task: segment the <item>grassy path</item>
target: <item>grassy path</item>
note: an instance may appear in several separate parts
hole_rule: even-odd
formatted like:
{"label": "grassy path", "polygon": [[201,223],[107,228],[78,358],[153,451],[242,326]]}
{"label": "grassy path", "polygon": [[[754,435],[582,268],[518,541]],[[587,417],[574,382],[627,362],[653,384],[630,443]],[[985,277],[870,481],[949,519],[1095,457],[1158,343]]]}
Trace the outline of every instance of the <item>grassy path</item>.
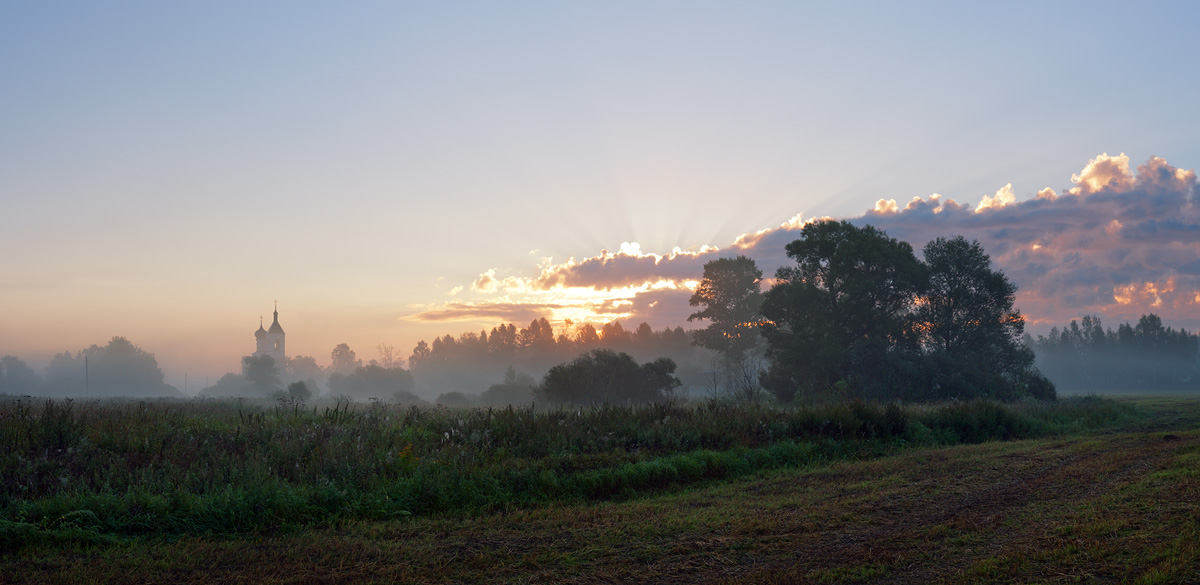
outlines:
{"label": "grassy path", "polygon": [[288,583],[391,582],[432,583],[939,583],[1014,582],[1175,583],[1196,580],[1200,565],[1200,432],[1158,428],[1145,432],[917,450],[873,461],[840,463],[817,469],[783,471],[630,502],[540,508],[465,519],[438,518],[350,524],[334,529],[226,540],[189,537],[173,541],[147,540],[90,548],[28,550],[17,556],[0,557],[0,581],[23,583],[58,582]]}

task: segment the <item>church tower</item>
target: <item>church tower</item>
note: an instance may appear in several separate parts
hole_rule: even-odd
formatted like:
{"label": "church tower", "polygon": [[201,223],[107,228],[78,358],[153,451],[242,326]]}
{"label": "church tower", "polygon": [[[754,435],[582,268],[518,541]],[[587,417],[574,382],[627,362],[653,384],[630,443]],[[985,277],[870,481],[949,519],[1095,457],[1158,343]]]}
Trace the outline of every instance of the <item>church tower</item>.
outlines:
{"label": "church tower", "polygon": [[264,330],[260,318],[260,328],[255,332],[256,342],[256,350],[253,356],[269,355],[274,359],[275,365],[281,373],[285,370],[286,357],[285,348],[285,333],[278,320],[278,312],[276,303],[273,323],[269,329]]}

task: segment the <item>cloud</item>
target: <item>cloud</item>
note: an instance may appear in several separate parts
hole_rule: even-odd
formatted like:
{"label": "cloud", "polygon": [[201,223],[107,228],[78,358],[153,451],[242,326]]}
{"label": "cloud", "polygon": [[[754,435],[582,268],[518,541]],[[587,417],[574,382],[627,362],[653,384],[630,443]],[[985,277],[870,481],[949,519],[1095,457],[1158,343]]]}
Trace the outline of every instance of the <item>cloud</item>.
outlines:
{"label": "cloud", "polygon": [[485,319],[489,319],[505,322],[528,322],[543,316],[549,312],[562,307],[556,304],[517,302],[491,302],[473,303],[453,302],[439,305],[406,317],[407,320],[425,322],[467,321]]}
{"label": "cloud", "polygon": [[478,277],[471,285],[472,291],[483,293],[489,293],[494,292],[497,288],[496,273],[495,269],[489,269]]}
{"label": "cloud", "polygon": [[937,236],[963,235],[981,242],[994,261],[1019,287],[1017,304],[1032,322],[1061,324],[1087,313],[1096,314],[1112,322],[1131,320],[1153,311],[1169,321],[1193,328],[1200,326],[1197,300],[1200,276],[1188,267],[1200,267],[1200,209],[1193,202],[1197,180],[1194,172],[1174,167],[1154,156],[1131,172],[1127,155],[1100,155],[1071,177],[1073,185],[1060,194],[1046,187],[1028,199],[1017,202],[1010,184],[1000,189],[994,197],[986,197],[972,213],[942,206],[938,213],[928,213],[927,205],[907,208],[891,216],[870,211],[855,223],[870,223],[919,248]]}
{"label": "cloud", "polygon": [[[960,235],[981,241],[995,263],[1019,288],[1017,305],[1033,324],[1061,324],[1087,313],[1099,315],[1110,323],[1137,319],[1141,314],[1155,312],[1171,323],[1200,328],[1200,205],[1193,203],[1197,180],[1194,171],[1176,168],[1156,156],[1131,171],[1127,155],[1101,154],[1071,176],[1071,186],[1058,192],[1048,186],[1019,200],[1011,182],[971,206],[937,194],[913,198],[902,206],[894,198],[878,199],[873,208],[850,222],[875,226],[919,249],[935,237]],[[637,242],[623,242],[615,253],[604,249],[594,256],[557,262],[544,257],[525,274],[498,279],[494,268],[482,273],[469,287],[481,300],[426,307],[410,319],[427,321],[500,319],[521,322],[534,315],[564,320],[603,322],[615,319],[650,323],[655,327],[680,325],[694,309],[686,304],[708,261],[743,254],[754,258],[768,279],[779,267],[791,264],[783,249],[814,219],[797,215],[777,226],[742,234],[723,247],[706,246],[693,250],[674,249],[662,254],[644,251]]]}
{"label": "cloud", "polygon": [[1005,206],[1014,204],[1016,200],[1012,187],[1012,183],[1008,183],[1003,187],[996,191],[995,195],[991,197],[985,195],[976,209],[974,213],[981,213],[989,209],[997,209]]}
{"label": "cloud", "polygon": [[1128,188],[1133,183],[1133,176],[1129,169],[1129,158],[1123,153],[1117,156],[1110,156],[1104,153],[1096,158],[1091,160],[1079,174],[1072,174],[1071,181],[1077,185],[1068,191],[1074,195],[1085,195],[1106,189],[1121,190]]}

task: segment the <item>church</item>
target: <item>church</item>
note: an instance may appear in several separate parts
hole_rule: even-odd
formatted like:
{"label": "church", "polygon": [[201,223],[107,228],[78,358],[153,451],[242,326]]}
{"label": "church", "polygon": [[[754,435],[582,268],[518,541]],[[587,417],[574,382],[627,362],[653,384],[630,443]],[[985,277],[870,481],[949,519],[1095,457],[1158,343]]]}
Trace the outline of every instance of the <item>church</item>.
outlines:
{"label": "church", "polygon": [[253,354],[254,357],[269,355],[274,359],[275,365],[282,374],[285,368],[285,334],[278,320],[278,312],[276,303],[273,322],[269,330],[264,328],[260,317],[260,326],[255,333],[256,343],[256,350]]}

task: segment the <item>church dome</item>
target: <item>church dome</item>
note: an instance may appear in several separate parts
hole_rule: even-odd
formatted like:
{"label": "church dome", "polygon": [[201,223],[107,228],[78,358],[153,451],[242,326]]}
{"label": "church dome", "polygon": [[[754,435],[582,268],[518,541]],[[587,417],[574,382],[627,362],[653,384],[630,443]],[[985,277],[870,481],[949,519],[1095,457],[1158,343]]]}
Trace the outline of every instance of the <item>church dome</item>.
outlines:
{"label": "church dome", "polygon": [[263,338],[267,335],[267,331],[263,328],[262,324],[260,322],[260,326],[258,329],[255,333],[255,337],[258,338]]}
{"label": "church dome", "polygon": [[[283,334],[284,332],[278,321],[278,313],[277,309],[274,313],[274,320],[272,325],[267,333],[274,334]],[[261,324],[260,329],[261,331]]]}

